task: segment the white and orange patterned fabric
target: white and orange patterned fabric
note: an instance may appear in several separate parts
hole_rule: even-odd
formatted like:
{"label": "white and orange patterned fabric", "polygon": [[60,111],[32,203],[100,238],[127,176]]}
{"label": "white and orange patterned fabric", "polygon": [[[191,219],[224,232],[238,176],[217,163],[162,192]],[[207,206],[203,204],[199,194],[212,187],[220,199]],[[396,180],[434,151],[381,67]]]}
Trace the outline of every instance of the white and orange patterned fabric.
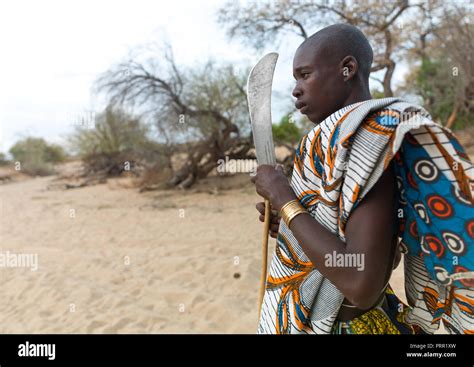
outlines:
{"label": "white and orange patterned fabric", "polygon": [[[396,315],[385,309],[387,323],[392,321],[401,333],[406,325],[413,332],[413,327],[423,332],[431,333],[438,329],[441,319],[449,333],[474,333],[474,202],[473,198],[474,170],[473,165],[451,132],[435,123],[424,109],[395,98],[387,98],[357,103],[343,108],[330,116],[303,137],[296,151],[291,185],[300,202],[318,222],[345,242],[345,227],[351,213],[374,185],[392,161],[398,184],[398,205],[403,214],[399,221],[399,243],[405,255],[405,277],[407,298],[411,306]],[[327,334],[336,332],[336,318],[344,298],[343,294],[315,268],[290,230],[282,220],[268,276],[265,295],[262,306],[258,333],[304,333]],[[357,319],[355,330],[365,330]],[[372,329],[388,330],[392,327]]]}

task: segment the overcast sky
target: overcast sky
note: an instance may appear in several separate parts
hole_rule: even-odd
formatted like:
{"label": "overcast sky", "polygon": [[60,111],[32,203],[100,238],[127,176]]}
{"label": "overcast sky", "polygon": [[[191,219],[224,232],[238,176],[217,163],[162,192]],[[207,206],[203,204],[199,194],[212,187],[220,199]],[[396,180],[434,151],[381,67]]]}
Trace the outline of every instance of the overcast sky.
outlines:
{"label": "overcast sky", "polygon": [[[237,41],[230,42],[216,22],[216,12],[224,2],[219,0],[139,0],[21,1],[2,2],[0,6],[0,37],[2,48],[0,62],[1,71],[0,94],[0,151],[6,152],[20,138],[27,135],[40,136],[51,142],[61,143],[66,135],[72,131],[72,123],[77,115],[89,110],[99,110],[104,107],[92,96],[91,89],[94,81],[100,73],[125,57],[130,49],[137,46],[166,39],[172,46],[178,64],[190,66],[206,61],[210,56],[218,60],[224,60],[244,65],[253,65],[265,52],[276,51],[272,46],[259,52],[244,47]],[[289,92],[293,83],[291,72],[292,56],[301,39],[289,37],[284,47],[279,47],[280,56],[275,75],[274,87],[283,95]],[[286,110],[288,100],[284,103],[275,99],[273,107],[274,121]]]}
{"label": "overcast sky", "polygon": [[[222,59],[244,65],[254,63],[260,55],[249,49],[244,49],[237,41],[230,44],[216,23],[216,11],[224,2],[217,0],[180,0],[166,1],[148,0],[52,1],[4,1],[0,7],[0,35],[2,48],[0,93],[1,151],[5,152],[20,138],[27,135],[40,136],[52,142],[62,142],[62,138],[72,130],[71,124],[76,115],[88,110],[103,108],[92,96],[91,88],[96,77],[114,63],[125,57],[130,49],[136,46],[165,39],[171,43],[178,64],[191,66],[206,60],[211,56],[218,60]],[[290,86],[292,74],[283,73],[279,66],[277,78]]]}

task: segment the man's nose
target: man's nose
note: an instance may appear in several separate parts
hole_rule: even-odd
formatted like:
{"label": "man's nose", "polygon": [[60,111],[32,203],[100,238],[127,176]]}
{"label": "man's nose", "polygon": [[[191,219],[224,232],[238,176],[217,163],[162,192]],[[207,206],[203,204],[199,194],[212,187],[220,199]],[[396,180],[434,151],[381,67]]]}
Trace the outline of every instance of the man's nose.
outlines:
{"label": "man's nose", "polygon": [[300,97],[302,93],[300,88],[298,84],[296,84],[292,92],[292,94],[295,98],[299,98]]}

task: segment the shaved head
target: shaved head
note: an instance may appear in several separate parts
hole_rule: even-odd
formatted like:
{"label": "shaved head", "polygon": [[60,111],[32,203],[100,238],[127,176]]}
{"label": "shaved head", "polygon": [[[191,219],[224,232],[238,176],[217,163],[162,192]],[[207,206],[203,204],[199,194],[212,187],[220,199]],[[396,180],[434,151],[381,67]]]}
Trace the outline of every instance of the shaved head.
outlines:
{"label": "shaved head", "polygon": [[322,29],[307,39],[298,47],[293,60],[293,75],[296,81],[292,94],[296,98],[295,107],[317,125],[331,114],[343,107],[357,102],[367,100],[372,98],[369,87],[369,77],[373,56],[373,51],[368,41],[362,32],[354,26],[346,24],[335,24]]}
{"label": "shaved head", "polygon": [[350,55],[354,56],[358,63],[359,71],[365,80],[369,78],[370,70],[373,60],[373,50],[364,34],[356,27],[348,24],[347,24],[336,24],[327,27],[313,34],[300,45],[300,48],[304,47],[312,48],[315,54],[320,53],[329,56],[327,62],[338,62],[346,56]]}

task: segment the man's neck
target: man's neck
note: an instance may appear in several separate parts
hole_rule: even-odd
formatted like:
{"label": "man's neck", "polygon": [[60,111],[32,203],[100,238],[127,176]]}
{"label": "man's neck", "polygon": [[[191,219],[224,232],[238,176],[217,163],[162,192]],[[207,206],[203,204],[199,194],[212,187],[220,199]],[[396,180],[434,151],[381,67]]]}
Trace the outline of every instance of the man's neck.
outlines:
{"label": "man's neck", "polygon": [[364,88],[362,89],[356,90],[352,93],[349,96],[344,103],[343,107],[359,102],[360,102],[372,99],[371,93],[370,92],[368,88]]}

